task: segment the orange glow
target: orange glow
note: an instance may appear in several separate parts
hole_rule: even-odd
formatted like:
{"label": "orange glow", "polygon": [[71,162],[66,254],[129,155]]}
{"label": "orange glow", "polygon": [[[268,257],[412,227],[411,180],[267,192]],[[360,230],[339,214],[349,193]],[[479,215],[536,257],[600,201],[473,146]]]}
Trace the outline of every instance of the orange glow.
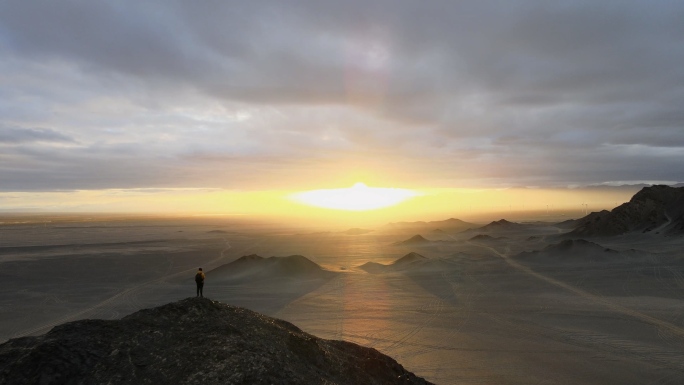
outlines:
{"label": "orange glow", "polygon": [[[141,213],[179,215],[224,215],[271,220],[281,220],[303,226],[329,226],[342,229],[352,227],[377,226],[396,221],[441,220],[452,217],[472,222],[483,222],[505,218],[511,220],[558,220],[583,217],[587,212],[611,209],[628,200],[636,191],[601,189],[450,189],[421,188],[414,190],[384,189],[357,185],[351,188],[313,191],[337,191],[343,201],[349,199],[348,207],[334,210],[295,199],[302,193],[289,190],[246,191],[218,189],[138,189],[90,190],[20,193],[0,192],[0,199],[11,212],[25,212],[54,213]],[[393,191],[409,192],[394,202],[381,193]],[[371,209],[368,202],[382,204],[376,209]]]}
{"label": "orange glow", "polygon": [[385,188],[369,187],[364,184],[359,182],[349,188],[313,190],[294,194],[291,197],[294,201],[308,205],[318,207],[341,210],[360,211],[373,210],[393,206],[421,194],[407,189]]}

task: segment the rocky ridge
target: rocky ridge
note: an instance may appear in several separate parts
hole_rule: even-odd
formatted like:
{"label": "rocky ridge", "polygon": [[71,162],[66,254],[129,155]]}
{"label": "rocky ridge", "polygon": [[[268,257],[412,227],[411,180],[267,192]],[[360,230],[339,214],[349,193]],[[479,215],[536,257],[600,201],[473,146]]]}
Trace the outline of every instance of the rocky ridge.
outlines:
{"label": "rocky ridge", "polygon": [[189,298],[155,308],[142,310],[118,320],[84,320],[67,323],[56,327],[43,336],[13,339],[0,346],[0,384],[274,384],[430,384],[424,380],[407,371],[393,359],[375,350],[347,342],[321,339],[302,331],[292,324],[242,308],[231,306],[203,298]]}
{"label": "rocky ridge", "polygon": [[621,205],[610,211],[595,212],[577,220],[572,224],[576,227],[567,235],[573,237],[587,237],[612,236],[635,232],[669,235],[684,235],[684,187],[672,187],[664,185],[655,185],[650,187],[645,187],[632,197],[630,201]]}

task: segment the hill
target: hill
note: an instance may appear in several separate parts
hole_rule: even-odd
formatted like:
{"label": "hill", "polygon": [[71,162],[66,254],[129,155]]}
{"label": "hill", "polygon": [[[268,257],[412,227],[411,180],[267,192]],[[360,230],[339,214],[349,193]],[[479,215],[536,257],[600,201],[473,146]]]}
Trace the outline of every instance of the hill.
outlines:
{"label": "hill", "polygon": [[418,234],[417,234],[408,239],[394,243],[394,245],[400,245],[409,246],[422,245],[429,244],[431,241]]}
{"label": "hill", "polygon": [[479,234],[474,236],[469,239],[471,241],[497,241],[509,239],[506,237],[493,237],[489,235],[485,234]]}
{"label": "hill", "polygon": [[478,228],[472,229],[472,231],[481,232],[492,232],[507,231],[518,230],[526,227],[525,225],[508,221],[504,219],[497,221],[493,221],[486,225]]}
{"label": "hill", "polygon": [[412,251],[399,259],[388,265],[372,262],[368,262],[358,267],[369,273],[376,274],[394,272],[418,272],[441,271],[450,267],[447,264],[441,260],[428,258]]}
{"label": "hill", "polygon": [[284,257],[274,257],[264,258],[255,254],[240,257],[240,258],[232,262],[220,266],[206,273],[208,279],[215,281],[246,279],[254,280],[259,279],[288,278],[329,278],[336,273],[324,269],[316,263],[301,255],[295,255]]}
{"label": "hill", "polygon": [[450,219],[439,221],[431,221],[427,222],[423,221],[411,222],[398,222],[390,223],[384,226],[385,230],[389,229],[394,230],[417,232],[428,232],[437,229],[439,229],[445,232],[454,233],[469,229],[469,228],[478,227],[478,225],[460,220],[456,218],[448,218]]}
{"label": "hill", "polygon": [[374,230],[359,228],[351,228],[341,233],[348,235],[361,235],[369,233],[374,231]]}
{"label": "hill", "polygon": [[649,187],[645,187],[632,197],[630,201],[623,204],[610,211],[604,211],[593,213],[576,221],[575,228],[568,235],[574,237],[579,236],[586,237],[611,236],[637,232],[670,235],[684,235],[684,187],[672,187],[664,185],[656,185]]}
{"label": "hill", "polygon": [[523,252],[513,257],[515,259],[538,262],[547,262],[551,261],[558,262],[579,262],[583,263],[590,262],[603,262],[624,260],[625,258],[620,252],[583,239],[567,239],[555,244],[549,245],[541,250],[529,252]]}
{"label": "hill", "polygon": [[424,380],[407,371],[393,359],[375,350],[347,342],[321,339],[302,331],[290,323],[241,308],[227,305],[202,298],[190,298],[155,308],[142,310],[118,320],[84,320],[67,323],[56,327],[43,336],[13,339],[0,346],[0,383],[7,384],[299,384],[430,384]]}

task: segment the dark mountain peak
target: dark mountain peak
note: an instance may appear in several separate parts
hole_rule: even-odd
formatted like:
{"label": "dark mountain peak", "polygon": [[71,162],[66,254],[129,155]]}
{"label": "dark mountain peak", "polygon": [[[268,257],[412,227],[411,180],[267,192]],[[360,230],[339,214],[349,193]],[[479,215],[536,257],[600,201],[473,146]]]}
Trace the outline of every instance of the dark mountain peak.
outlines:
{"label": "dark mountain peak", "polygon": [[662,203],[666,203],[676,199],[684,195],[684,189],[665,185],[655,185],[643,188],[633,196],[630,202],[637,202],[651,200]]}
{"label": "dark mountain peak", "polygon": [[118,320],[85,320],[72,322],[58,326],[42,336],[13,339],[0,346],[0,383],[25,384],[48,383],[197,384],[279,384],[288,383],[311,384],[325,383],[344,384],[428,384],[428,382],[407,371],[393,359],[375,350],[347,342],[321,339],[302,331],[292,324],[242,308],[230,306],[203,298],[190,298],[155,308],[142,310]]}
{"label": "dark mountain peak", "polygon": [[611,211],[603,211],[596,213],[592,213],[585,217],[577,220],[574,230],[568,234],[572,236],[611,236],[635,232],[674,235],[684,234],[684,188],[661,185],[655,185],[648,187],[644,187],[627,202],[615,208]]}

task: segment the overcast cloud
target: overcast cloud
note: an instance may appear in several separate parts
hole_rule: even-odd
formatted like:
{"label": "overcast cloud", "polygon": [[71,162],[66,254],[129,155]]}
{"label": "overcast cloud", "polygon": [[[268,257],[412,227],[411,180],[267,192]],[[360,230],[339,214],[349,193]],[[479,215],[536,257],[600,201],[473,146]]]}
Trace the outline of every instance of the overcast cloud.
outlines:
{"label": "overcast cloud", "polygon": [[233,189],[310,188],[332,184],[360,171],[382,182],[410,187],[554,186],[684,179],[684,2],[667,1],[428,1],[157,1],[7,1],[0,2],[0,191],[24,191],[120,188],[229,188]]}

